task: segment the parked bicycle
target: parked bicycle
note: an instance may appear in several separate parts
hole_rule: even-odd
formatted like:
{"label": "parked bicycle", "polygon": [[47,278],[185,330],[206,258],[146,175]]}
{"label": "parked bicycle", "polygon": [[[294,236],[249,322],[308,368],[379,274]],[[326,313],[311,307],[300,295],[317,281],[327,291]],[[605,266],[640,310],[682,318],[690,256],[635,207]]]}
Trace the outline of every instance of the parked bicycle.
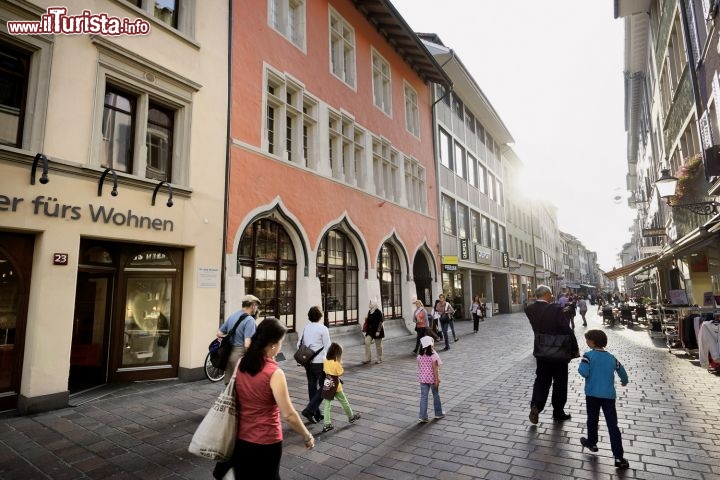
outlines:
{"label": "parked bicycle", "polygon": [[224,369],[219,369],[213,366],[210,359],[210,353],[208,353],[206,357],[205,362],[204,368],[205,374],[208,379],[213,382],[218,382],[224,379],[225,372]]}

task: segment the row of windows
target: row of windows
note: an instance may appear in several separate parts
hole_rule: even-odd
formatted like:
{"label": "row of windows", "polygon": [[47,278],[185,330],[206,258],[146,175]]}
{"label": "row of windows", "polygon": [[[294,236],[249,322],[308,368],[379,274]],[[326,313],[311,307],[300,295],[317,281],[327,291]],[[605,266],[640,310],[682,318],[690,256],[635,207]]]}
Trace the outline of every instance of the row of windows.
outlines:
{"label": "row of windows", "polygon": [[528,233],[532,233],[531,216],[513,202],[508,201],[505,206],[508,222],[516,226],[520,229]]}
{"label": "row of windows", "polygon": [[481,193],[485,194],[499,205],[503,205],[503,186],[499,179],[489,171],[484,164],[463,147],[461,143],[453,140],[450,134],[443,129],[439,127],[439,151],[441,164],[447,168],[454,171],[461,178],[466,179],[471,186],[478,188]]}
{"label": "row of windows", "polygon": [[[351,88],[355,89],[357,80],[355,29],[337,11],[329,6],[329,18],[330,72]],[[268,0],[268,24],[279,33],[302,50],[306,51],[306,0]],[[391,65],[380,53],[372,48],[371,59],[373,101],[375,106],[392,118],[392,84]],[[406,81],[404,85],[405,103],[405,117],[406,129],[416,137],[420,136],[420,123],[417,93]]]}
{"label": "row of windows", "polygon": [[500,163],[500,148],[491,135],[475,117],[470,110],[455,93],[449,93],[442,85],[436,85],[436,97],[444,99],[437,107],[438,118],[447,129],[451,130],[455,138],[461,141],[467,150],[472,153],[486,164],[498,170]]}
{"label": "row of windows", "polygon": [[[294,329],[296,313],[295,309],[297,264],[294,250],[290,237],[282,225],[270,219],[261,219],[247,226],[241,238],[238,251],[237,264],[238,273],[245,279],[247,290],[253,292],[261,301],[264,315],[276,317],[284,321],[287,327]],[[321,285],[321,302],[327,323],[332,326],[358,323],[359,316],[358,295],[358,264],[356,252],[347,235],[340,230],[335,229],[326,233],[320,244],[316,259],[317,274]],[[377,275],[380,282],[382,308],[385,318],[402,318],[401,265],[394,245],[384,243],[377,258]]]}
{"label": "row of windows", "polygon": [[[349,185],[372,191],[379,196],[425,214],[427,209],[425,168],[415,158],[406,156],[392,146],[388,141],[357,124],[353,118],[324,105],[298,83],[286,75],[268,68],[266,72],[266,99],[264,133],[264,147],[267,152],[284,160],[318,171],[323,171],[327,166],[332,177]],[[328,118],[327,127],[319,121],[321,108],[327,108]],[[319,139],[324,137],[327,132],[328,143],[326,147],[321,146]],[[323,161],[327,152],[327,162]]]}
{"label": "row of windows", "polygon": [[506,251],[506,234],[505,227],[463,204],[446,195],[442,195],[442,221],[443,233],[456,236],[462,239],[466,239],[471,238],[473,242],[489,248],[501,251]]}
{"label": "row of windows", "polygon": [[[90,164],[146,178],[184,184],[187,180],[188,148],[186,135],[178,142],[178,133],[188,131],[190,119],[188,114],[192,95],[200,87],[178,75],[147,71],[149,63],[136,56],[131,58],[130,54],[101,37],[93,37],[93,41],[99,52],[97,107],[94,116]],[[39,101],[44,93],[39,90],[29,91],[29,86],[38,84],[31,76],[36,76],[44,64],[49,64],[49,53],[32,37],[0,39],[0,144],[30,150],[39,141],[31,131],[36,115],[26,115],[26,105],[32,105],[33,111],[41,112],[43,107]],[[145,79],[146,75],[153,75],[156,81],[149,88]],[[137,1],[138,6],[146,7],[149,3]]]}
{"label": "row of windows", "polygon": [[512,236],[513,235],[508,235],[508,246],[510,257],[516,259],[521,258],[532,263],[533,259],[532,252],[532,247],[529,243]]}

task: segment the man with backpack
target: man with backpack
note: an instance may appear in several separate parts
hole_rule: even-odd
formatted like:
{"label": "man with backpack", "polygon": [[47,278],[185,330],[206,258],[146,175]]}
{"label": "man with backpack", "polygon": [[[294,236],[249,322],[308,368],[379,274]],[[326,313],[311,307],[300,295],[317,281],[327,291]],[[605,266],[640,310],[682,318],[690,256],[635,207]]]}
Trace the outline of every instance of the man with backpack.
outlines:
{"label": "man with backpack", "polygon": [[230,315],[217,332],[217,337],[222,338],[223,343],[229,341],[233,347],[226,365],[224,381],[227,386],[234,371],[236,364],[250,345],[251,338],[254,334],[256,330],[255,316],[259,313],[260,300],[256,296],[248,294],[242,298],[242,308]]}

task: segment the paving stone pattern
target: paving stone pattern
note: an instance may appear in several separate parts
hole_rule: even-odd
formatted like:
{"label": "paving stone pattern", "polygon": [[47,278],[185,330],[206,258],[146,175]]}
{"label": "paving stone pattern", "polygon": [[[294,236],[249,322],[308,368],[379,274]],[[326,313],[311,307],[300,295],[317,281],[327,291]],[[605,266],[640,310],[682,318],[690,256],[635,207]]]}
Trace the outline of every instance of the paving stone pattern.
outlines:
{"label": "paving stone pattern", "polygon": [[[609,348],[624,363],[632,382],[625,388],[618,386],[617,410],[630,469],[619,473],[614,466],[602,417],[598,454],[582,453],[578,440],[585,432],[583,382],[576,372],[578,360],[571,362],[568,410],[573,419],[562,424],[552,424],[550,409],[542,413],[537,427],[528,422],[529,399],[535,372],[531,331],[524,314],[500,315],[481,323],[479,334],[472,334],[471,322],[456,322],[460,340],[447,352],[439,352],[443,361],[440,392],[447,417],[424,424],[417,424],[419,398],[413,336],[387,341],[383,365],[361,365],[363,346],[345,349],[345,390],[352,407],[363,416],[355,425],[348,424],[339,405],[333,407],[335,430],[322,434],[320,425],[309,425],[317,439],[316,449],[307,451],[298,435],[286,428],[281,476],[285,479],[567,479],[720,479],[720,379],[678,351],[668,352],[661,340],[651,339],[643,328],[604,327],[591,308],[588,317],[590,326],[609,332]],[[210,479],[213,463],[187,454],[189,440],[222,384],[166,382],[136,383],[95,401],[76,407],[31,416],[0,419],[0,479],[122,479]],[[305,373],[291,361],[282,362],[296,409],[301,410],[307,397]],[[576,321],[580,345],[584,328]]]}

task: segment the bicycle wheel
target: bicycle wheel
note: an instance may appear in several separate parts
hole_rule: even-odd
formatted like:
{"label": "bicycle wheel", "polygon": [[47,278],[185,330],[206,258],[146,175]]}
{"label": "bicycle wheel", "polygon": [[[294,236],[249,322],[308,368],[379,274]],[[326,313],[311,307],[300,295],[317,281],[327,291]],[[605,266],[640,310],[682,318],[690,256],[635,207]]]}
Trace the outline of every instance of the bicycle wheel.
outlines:
{"label": "bicycle wheel", "polygon": [[224,369],[219,369],[213,366],[210,360],[210,354],[210,353],[206,356],[204,368],[205,374],[208,379],[213,382],[217,382],[223,380],[225,375]]}

